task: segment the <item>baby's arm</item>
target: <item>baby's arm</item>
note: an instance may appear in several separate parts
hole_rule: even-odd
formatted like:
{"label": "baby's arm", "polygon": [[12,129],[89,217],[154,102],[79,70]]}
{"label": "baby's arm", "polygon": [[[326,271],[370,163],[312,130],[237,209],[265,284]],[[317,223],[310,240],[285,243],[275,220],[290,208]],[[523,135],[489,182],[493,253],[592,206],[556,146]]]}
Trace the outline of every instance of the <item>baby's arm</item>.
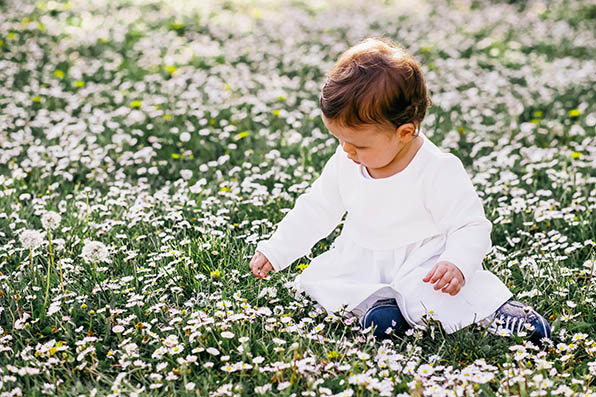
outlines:
{"label": "baby's arm", "polygon": [[[313,183],[309,191],[299,196],[292,210],[290,210],[278,225],[276,230],[268,241],[260,241],[257,245],[257,250],[263,254],[276,272],[285,268],[299,258],[307,254],[316,242],[330,233],[340,221],[345,211],[338,188],[338,174],[337,167],[341,149],[339,145],[337,151],[327,162],[320,176]],[[253,272],[258,270],[251,266]]]}
{"label": "baby's arm", "polygon": [[492,228],[491,222],[486,218],[482,203],[460,159],[450,154],[441,160],[425,185],[425,204],[442,231],[447,234],[446,249],[438,259],[437,266],[442,262],[448,262],[453,264],[461,271],[465,284],[472,279],[476,271],[482,269],[482,260],[491,247],[490,235]]}

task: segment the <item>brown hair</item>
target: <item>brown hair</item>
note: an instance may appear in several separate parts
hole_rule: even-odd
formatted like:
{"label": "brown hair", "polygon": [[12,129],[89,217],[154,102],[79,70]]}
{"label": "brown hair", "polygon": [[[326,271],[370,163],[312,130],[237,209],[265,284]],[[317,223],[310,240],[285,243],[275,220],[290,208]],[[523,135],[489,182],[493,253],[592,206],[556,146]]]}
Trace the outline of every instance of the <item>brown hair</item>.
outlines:
{"label": "brown hair", "polygon": [[363,124],[384,124],[388,122],[397,127],[410,121],[419,128],[428,108],[432,103],[428,95],[420,66],[413,57],[401,47],[384,38],[368,38],[345,51],[327,74],[327,81],[323,87],[319,102],[324,116],[344,126],[353,128]]}

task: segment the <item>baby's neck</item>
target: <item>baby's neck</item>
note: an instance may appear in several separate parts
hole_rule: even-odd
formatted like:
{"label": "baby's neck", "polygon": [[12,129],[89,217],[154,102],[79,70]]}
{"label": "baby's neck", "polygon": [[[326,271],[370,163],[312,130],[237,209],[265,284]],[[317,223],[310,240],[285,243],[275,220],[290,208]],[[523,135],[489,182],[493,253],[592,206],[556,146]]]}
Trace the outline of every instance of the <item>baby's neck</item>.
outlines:
{"label": "baby's neck", "polygon": [[392,162],[381,170],[377,169],[371,169],[367,167],[367,170],[370,176],[374,179],[385,178],[389,177],[406,169],[413,159],[423,143],[423,139],[422,136],[418,136],[406,146],[398,154]]}

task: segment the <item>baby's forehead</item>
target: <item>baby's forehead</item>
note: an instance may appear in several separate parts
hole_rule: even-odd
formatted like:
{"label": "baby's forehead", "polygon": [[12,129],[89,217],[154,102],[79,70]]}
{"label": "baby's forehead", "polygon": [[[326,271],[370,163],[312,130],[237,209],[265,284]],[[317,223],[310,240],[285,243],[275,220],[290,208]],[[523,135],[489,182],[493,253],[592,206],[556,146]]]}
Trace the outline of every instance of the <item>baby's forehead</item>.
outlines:
{"label": "baby's forehead", "polygon": [[344,126],[330,125],[328,129],[332,135],[341,140],[356,146],[364,146],[368,144],[372,141],[376,141],[383,134],[374,127],[369,125],[360,127],[348,127]]}

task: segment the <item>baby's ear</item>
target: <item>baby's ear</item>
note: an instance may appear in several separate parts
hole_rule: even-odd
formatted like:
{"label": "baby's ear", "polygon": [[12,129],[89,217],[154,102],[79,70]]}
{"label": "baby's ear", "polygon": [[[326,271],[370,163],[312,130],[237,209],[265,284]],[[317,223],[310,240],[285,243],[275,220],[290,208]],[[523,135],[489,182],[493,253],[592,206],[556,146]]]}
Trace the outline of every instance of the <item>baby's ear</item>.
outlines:
{"label": "baby's ear", "polygon": [[416,129],[416,125],[413,123],[405,123],[396,128],[396,132],[400,138],[401,139],[406,141],[406,142],[414,138],[415,137]]}

